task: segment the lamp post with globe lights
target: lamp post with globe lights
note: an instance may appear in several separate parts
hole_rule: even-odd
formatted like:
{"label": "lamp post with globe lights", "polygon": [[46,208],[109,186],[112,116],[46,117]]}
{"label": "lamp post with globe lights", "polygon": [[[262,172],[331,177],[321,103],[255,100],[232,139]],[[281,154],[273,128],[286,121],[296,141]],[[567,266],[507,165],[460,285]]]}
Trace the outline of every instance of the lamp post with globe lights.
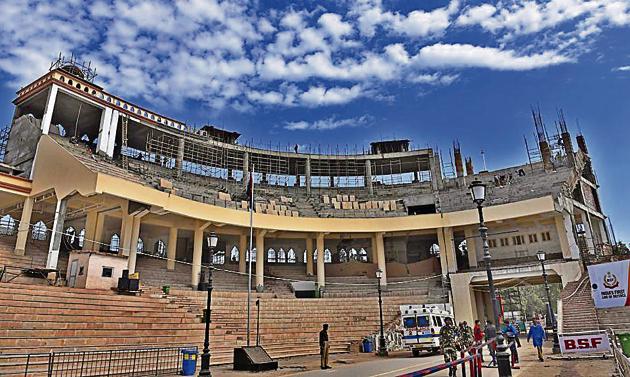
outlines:
{"label": "lamp post with globe lights", "polygon": [[545,265],[546,253],[542,250],[537,252],[536,256],[541,264],[544,283],[547,299],[547,319],[546,323],[548,328],[551,327],[553,332],[553,344],[552,351],[555,355],[560,352],[559,340],[557,330],[557,322],[553,311],[550,290]]}
{"label": "lamp post with globe lights", "polygon": [[[203,352],[201,356],[201,368],[198,376],[211,376],[210,363],[209,334],[211,306],[212,282],[212,269],[210,265],[207,268],[207,273],[205,274],[207,291],[207,301],[205,317],[205,335]],[[206,238],[210,253],[209,263],[212,265],[214,256],[214,249],[217,245],[218,241],[218,236],[213,232]]]}

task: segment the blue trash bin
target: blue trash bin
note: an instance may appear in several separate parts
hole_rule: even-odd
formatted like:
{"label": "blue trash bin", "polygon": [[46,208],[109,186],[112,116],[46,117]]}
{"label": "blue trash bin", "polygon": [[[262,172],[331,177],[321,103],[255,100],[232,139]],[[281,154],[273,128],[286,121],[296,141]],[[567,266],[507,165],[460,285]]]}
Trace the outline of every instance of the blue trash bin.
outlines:
{"label": "blue trash bin", "polygon": [[193,376],[195,375],[197,359],[198,353],[196,349],[184,349],[180,352],[182,352],[182,372],[181,370],[183,376]]}
{"label": "blue trash bin", "polygon": [[366,338],[366,339],[363,340],[362,344],[364,353],[369,353],[373,352],[373,345],[372,341]]}

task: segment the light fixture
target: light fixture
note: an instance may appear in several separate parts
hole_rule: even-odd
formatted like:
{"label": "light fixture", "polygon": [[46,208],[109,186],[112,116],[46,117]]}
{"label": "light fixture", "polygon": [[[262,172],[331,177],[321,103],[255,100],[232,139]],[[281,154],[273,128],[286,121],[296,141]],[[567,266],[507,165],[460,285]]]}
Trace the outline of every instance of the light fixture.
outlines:
{"label": "light fixture", "polygon": [[482,182],[478,180],[474,180],[470,185],[469,188],[473,201],[474,202],[478,205],[479,205],[485,201],[486,187],[486,185]]}
{"label": "light fixture", "polygon": [[207,238],[208,247],[213,248],[217,246],[218,241],[218,237],[215,232],[211,232],[209,236]]}
{"label": "light fixture", "polygon": [[379,279],[380,280],[383,276],[383,271],[381,269],[377,269],[376,274],[377,279]]}
{"label": "light fixture", "polygon": [[546,253],[543,251],[541,250],[536,253],[537,258],[540,262],[544,262],[546,257]]}

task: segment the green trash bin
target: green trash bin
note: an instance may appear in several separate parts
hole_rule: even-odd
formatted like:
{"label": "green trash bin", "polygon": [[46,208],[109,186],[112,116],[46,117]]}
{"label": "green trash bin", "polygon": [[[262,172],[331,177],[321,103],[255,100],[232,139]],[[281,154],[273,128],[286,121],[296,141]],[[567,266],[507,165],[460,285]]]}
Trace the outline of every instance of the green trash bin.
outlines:
{"label": "green trash bin", "polygon": [[622,334],[618,334],[617,336],[622,347],[623,352],[625,356],[630,357],[630,333],[626,333]]}

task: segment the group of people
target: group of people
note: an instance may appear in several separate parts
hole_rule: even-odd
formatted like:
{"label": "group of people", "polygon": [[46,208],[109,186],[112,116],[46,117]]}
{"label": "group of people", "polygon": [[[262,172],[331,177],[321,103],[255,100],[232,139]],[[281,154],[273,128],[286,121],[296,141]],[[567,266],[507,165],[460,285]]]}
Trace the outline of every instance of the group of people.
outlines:
{"label": "group of people", "polygon": [[[481,362],[483,362],[482,343],[489,342],[487,346],[491,359],[487,367],[492,367],[497,366],[496,349],[496,342],[490,342],[497,337],[497,329],[491,320],[487,320],[485,326],[482,328],[480,320],[475,320],[474,329],[470,328],[466,321],[461,322],[456,327],[451,318],[445,318],[445,323],[440,330],[440,344],[444,358],[446,363],[454,361],[458,359],[458,352],[467,352],[472,355],[478,352],[480,354]],[[546,333],[539,320],[535,319],[529,330],[527,337],[527,342],[533,341],[533,345],[537,350],[538,358],[541,362],[544,361],[542,351],[543,342],[547,339]],[[520,334],[517,326],[506,319],[502,334],[515,340],[510,346],[512,356],[515,362],[519,362],[517,347],[521,347],[519,336]],[[455,376],[457,367],[452,365],[449,369],[449,376]]]}

